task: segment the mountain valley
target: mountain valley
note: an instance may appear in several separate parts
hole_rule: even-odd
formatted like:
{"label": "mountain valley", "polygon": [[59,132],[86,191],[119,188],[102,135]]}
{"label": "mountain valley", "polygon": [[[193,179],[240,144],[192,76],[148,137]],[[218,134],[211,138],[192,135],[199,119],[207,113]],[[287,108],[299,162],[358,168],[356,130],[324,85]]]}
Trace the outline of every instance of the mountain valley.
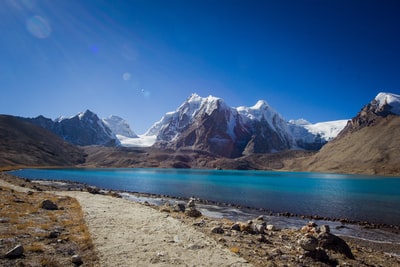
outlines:
{"label": "mountain valley", "polygon": [[[70,118],[60,118],[53,121],[42,116],[32,119],[9,116],[2,116],[1,124],[3,137],[0,151],[4,154],[0,162],[0,166],[13,166],[17,165],[36,166],[42,165],[92,167],[136,167],[183,168],[281,170],[358,173],[399,175],[400,119],[398,109],[400,101],[398,94],[380,93],[351,120],[311,124],[304,120],[286,121],[264,101],[259,101],[252,107],[230,108],[222,99],[210,96],[205,99],[193,93],[176,111],[167,113],[143,135],[136,135],[122,118],[112,116],[107,119],[99,119],[96,114],[88,110]],[[142,138],[152,138],[156,142],[151,146],[124,146],[121,142],[122,138],[138,141]],[[17,144],[30,143],[24,147]]]}

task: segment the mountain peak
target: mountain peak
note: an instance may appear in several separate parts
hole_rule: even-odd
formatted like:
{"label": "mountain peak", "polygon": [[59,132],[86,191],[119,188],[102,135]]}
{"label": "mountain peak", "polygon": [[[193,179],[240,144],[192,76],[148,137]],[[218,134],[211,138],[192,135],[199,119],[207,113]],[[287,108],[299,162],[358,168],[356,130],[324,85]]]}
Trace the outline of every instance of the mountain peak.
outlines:
{"label": "mountain peak", "polygon": [[82,112],[78,113],[79,120],[80,119],[87,117],[92,117],[97,116],[96,114],[88,109],[84,112]]}
{"label": "mountain peak", "polygon": [[252,107],[250,108],[255,109],[266,109],[270,107],[268,103],[264,100],[258,100],[256,104]]}
{"label": "mountain peak", "polygon": [[395,94],[391,93],[381,92],[375,97],[371,104],[376,104],[378,107],[378,109],[384,109],[386,105],[390,105],[389,111],[397,115],[400,115],[400,95]]}

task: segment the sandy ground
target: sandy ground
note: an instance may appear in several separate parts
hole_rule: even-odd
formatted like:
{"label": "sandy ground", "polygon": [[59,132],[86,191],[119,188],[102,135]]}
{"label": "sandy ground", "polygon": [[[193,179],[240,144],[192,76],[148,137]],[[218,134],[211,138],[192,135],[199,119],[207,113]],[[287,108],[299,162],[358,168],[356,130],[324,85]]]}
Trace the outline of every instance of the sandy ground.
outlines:
{"label": "sandy ground", "polygon": [[[244,259],[224,248],[214,240],[166,214],[146,206],[123,199],[77,191],[70,192],[62,191],[55,194],[66,195],[76,198],[81,203],[87,225],[89,229],[102,266],[253,266]],[[8,187],[20,192],[27,192],[28,188],[16,186],[0,179],[0,185]]]}
{"label": "sandy ground", "polygon": [[92,236],[94,244],[98,251],[102,266],[252,266],[243,259],[223,248],[213,240],[203,234],[173,218],[143,205],[122,199],[90,194],[85,192],[61,192],[78,199],[85,213],[85,218]]}

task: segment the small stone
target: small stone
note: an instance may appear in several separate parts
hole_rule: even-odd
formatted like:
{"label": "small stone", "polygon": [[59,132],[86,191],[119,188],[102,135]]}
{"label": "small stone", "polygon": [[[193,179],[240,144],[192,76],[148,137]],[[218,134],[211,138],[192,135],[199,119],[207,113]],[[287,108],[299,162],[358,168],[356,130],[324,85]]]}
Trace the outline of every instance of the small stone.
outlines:
{"label": "small stone", "polygon": [[265,235],[261,235],[257,238],[257,242],[258,241],[261,243],[266,243],[271,244],[271,242],[270,241],[266,239]]}
{"label": "small stone", "polygon": [[20,244],[16,246],[12,249],[8,251],[5,255],[6,258],[18,258],[22,256],[23,256],[24,251],[24,247]]}
{"label": "small stone", "polygon": [[186,210],[185,213],[186,215],[190,217],[194,217],[196,218],[201,216],[202,215],[201,212],[196,209],[192,207],[192,208]]}
{"label": "small stone", "polygon": [[275,231],[278,229],[273,225],[270,224],[266,226],[266,229],[269,231]]}
{"label": "small stone", "polygon": [[50,200],[46,200],[48,199],[44,200],[41,204],[41,208],[48,210],[58,210],[58,206],[53,202]]}
{"label": "small stone", "polygon": [[91,186],[87,187],[87,191],[92,194],[100,194],[100,189],[99,189],[95,187],[89,187]]}
{"label": "small stone", "polygon": [[184,204],[180,203],[176,203],[173,207],[174,211],[177,212],[185,212],[185,208],[186,209]]}
{"label": "small stone", "polygon": [[60,232],[58,231],[51,231],[48,236],[50,238],[57,238],[60,234]]}
{"label": "small stone", "polygon": [[241,230],[240,223],[237,222],[235,223],[231,226],[231,230],[240,231]]}
{"label": "small stone", "polygon": [[192,196],[192,199],[191,197],[188,203],[187,202],[187,207],[192,208],[196,207],[195,206],[195,200]]}
{"label": "small stone", "polygon": [[83,262],[82,258],[78,255],[73,255],[71,259],[71,262],[74,264],[79,266],[83,264]]}
{"label": "small stone", "polygon": [[224,231],[222,227],[219,226],[217,227],[212,228],[211,232],[213,233],[220,234],[224,234]]}

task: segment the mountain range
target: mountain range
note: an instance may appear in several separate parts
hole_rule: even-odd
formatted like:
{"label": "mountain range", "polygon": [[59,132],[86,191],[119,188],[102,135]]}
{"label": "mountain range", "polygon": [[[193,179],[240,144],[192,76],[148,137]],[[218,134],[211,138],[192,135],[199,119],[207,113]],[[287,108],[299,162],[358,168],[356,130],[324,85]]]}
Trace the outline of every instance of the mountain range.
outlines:
{"label": "mountain range", "polygon": [[[399,155],[400,95],[388,93],[379,93],[371,102],[364,106],[353,119],[312,124],[303,119],[287,121],[266,102],[261,100],[251,107],[229,107],[223,99],[211,96],[204,98],[194,93],[174,111],[167,113],[143,135],[136,135],[122,118],[115,116],[101,119],[94,113],[88,110],[68,118],[63,117],[53,120],[41,116],[34,118],[23,118],[8,116],[0,122],[3,133],[9,133],[0,148],[4,158],[14,150],[7,142],[16,144],[19,140],[12,140],[12,132],[16,130],[15,138],[22,138],[25,144],[36,140],[27,138],[27,132],[47,129],[51,134],[36,133],[31,136],[37,138],[42,135],[57,143],[62,142],[63,149],[67,143],[83,147],[73,152],[66,152],[66,155],[76,155],[68,161],[62,160],[51,162],[45,157],[49,165],[79,164],[83,166],[126,167],[132,166],[151,167],[180,167],[250,169],[279,169],[340,172],[399,173]],[[16,160],[18,152],[7,160],[0,160],[0,164],[22,164],[23,160]],[[38,151],[44,151],[46,146],[45,140],[40,139]],[[65,153],[60,149],[56,152],[51,150],[50,154]],[[31,123],[37,125],[30,128]],[[59,145],[51,145],[52,149]],[[32,146],[29,151],[35,150]]]}
{"label": "mountain range", "polygon": [[317,150],[337,135],[347,122],[346,120],[313,124],[309,123],[303,119],[295,121],[287,121],[265,101],[261,100],[251,107],[240,107],[234,108],[227,105],[223,99],[211,96],[203,98],[196,94],[192,94],[176,111],[167,113],[144,134],[140,137],[133,132],[125,120],[117,116],[100,119],[96,114],[89,110],[68,118],[63,117],[53,120],[41,116],[26,119],[49,130],[66,141],[79,146],[95,145],[108,146],[153,146],[164,149],[189,149],[209,152],[221,156],[233,158],[254,153],[267,153],[295,149]]}

